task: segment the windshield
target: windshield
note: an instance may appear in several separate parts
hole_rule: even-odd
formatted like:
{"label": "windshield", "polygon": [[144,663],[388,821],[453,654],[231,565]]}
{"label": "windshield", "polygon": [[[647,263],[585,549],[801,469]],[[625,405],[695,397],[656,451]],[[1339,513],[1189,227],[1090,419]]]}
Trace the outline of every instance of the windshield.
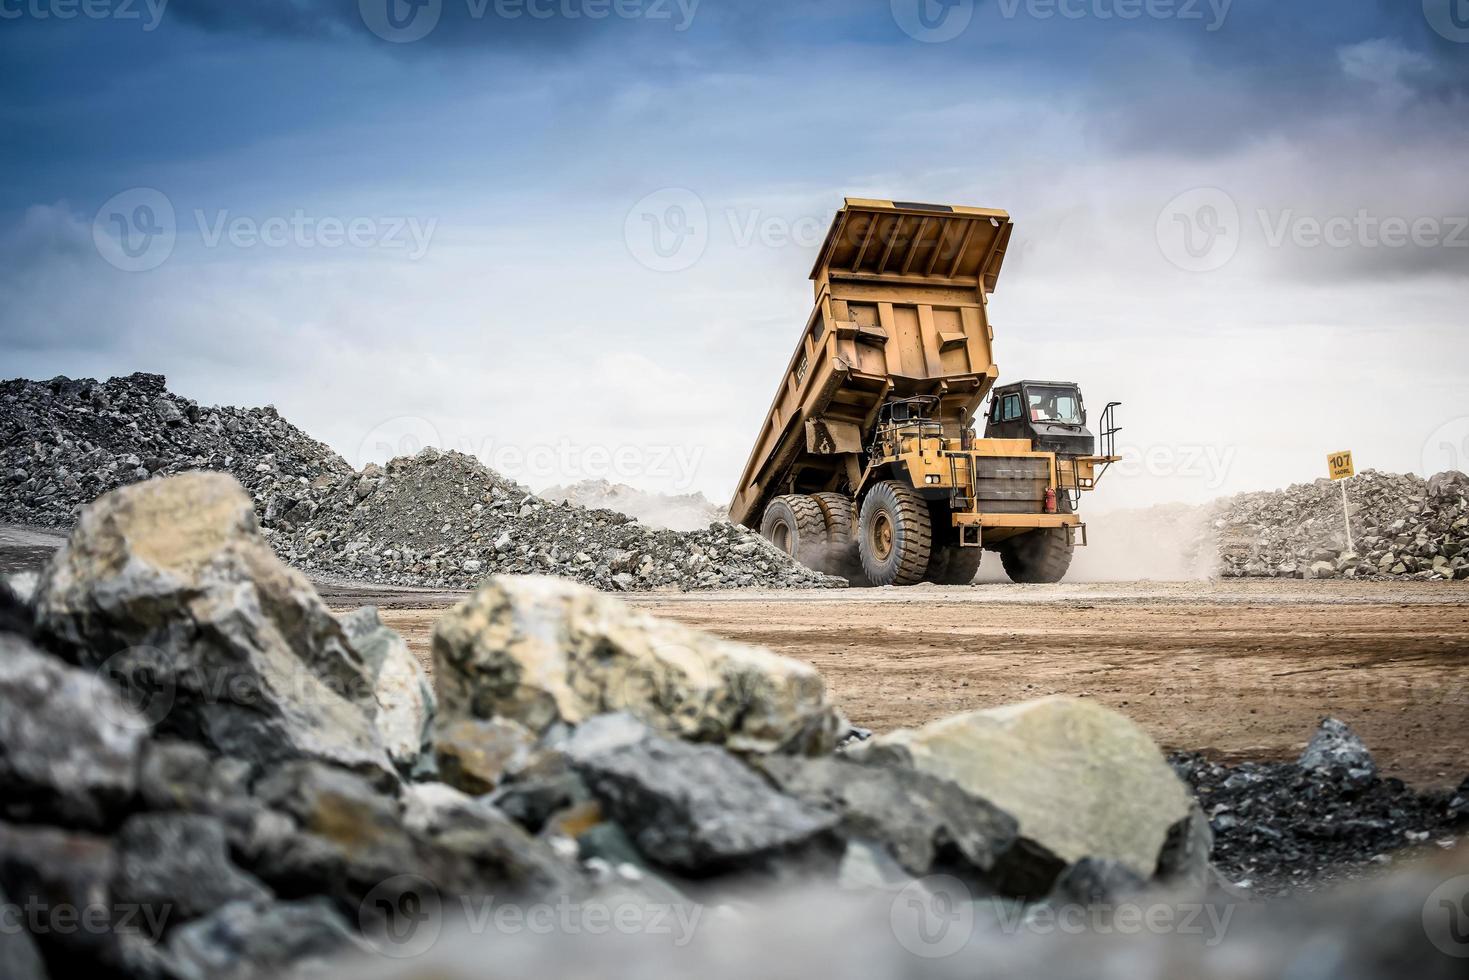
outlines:
{"label": "windshield", "polygon": [[1030,386],[1026,389],[1032,421],[1058,422],[1063,424],[1082,425],[1082,409],[1079,393],[1076,388],[1052,386]]}

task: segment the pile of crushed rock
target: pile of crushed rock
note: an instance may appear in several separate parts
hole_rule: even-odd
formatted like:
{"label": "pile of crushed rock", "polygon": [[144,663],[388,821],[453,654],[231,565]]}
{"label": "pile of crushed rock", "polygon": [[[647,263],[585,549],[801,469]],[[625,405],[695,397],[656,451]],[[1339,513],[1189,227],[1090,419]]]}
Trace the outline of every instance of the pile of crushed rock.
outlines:
{"label": "pile of crushed rock", "polygon": [[611,510],[628,516],[650,527],[679,531],[696,531],[728,520],[728,510],[713,503],[701,493],[665,494],[645,491],[626,485],[591,479],[563,486],[557,485],[539,491],[538,496],[553,503],[566,503],[592,510]]}
{"label": "pile of crushed rock", "polygon": [[1346,482],[1354,549],[1348,547],[1339,485],[1325,479],[1276,491],[1243,494],[1216,503],[1211,522],[1217,544],[1221,577],[1237,577],[1469,579],[1469,476],[1451,470],[1428,479],[1369,470]]}
{"label": "pile of crushed rock", "polygon": [[[0,905],[20,927],[0,930],[0,963],[8,980],[97,975],[183,980],[292,975],[309,968],[343,974],[408,958],[405,975],[466,975],[439,960],[451,950],[482,968],[487,951],[511,975],[642,975],[672,949],[692,949],[710,977],[780,972],[778,964],[851,954],[844,975],[961,976],[998,960],[1056,975],[1096,976],[1096,962],[1058,937],[1105,938],[1129,976],[1201,975],[1207,947],[1234,941],[1269,976],[1252,935],[1273,936],[1289,918],[1320,947],[1386,975],[1455,935],[1423,914],[1424,877],[1312,914],[1289,905],[1226,931],[1241,894],[1216,879],[1210,821],[1151,739],[1127,718],[1090,701],[1056,698],[957,715],[917,729],[854,740],[813,667],[636,612],[615,598],[559,579],[494,577],[434,629],[432,686],[402,640],[368,609],[335,618],[303,576],[280,562],[258,531],[251,499],[226,475],[193,474],[121,488],[87,507],[29,607],[0,587]],[[1165,949],[1121,925],[1126,908],[1214,924],[1212,934]],[[807,931],[778,949],[757,917],[796,900],[801,930],[842,928],[819,943]],[[1313,747],[1352,779],[1368,778],[1333,742]],[[1301,819],[1322,819],[1306,795]],[[455,926],[469,936],[434,947]]]}
{"label": "pile of crushed rock", "polygon": [[10,381],[0,384],[0,522],[68,529],[82,506],[111,489],[156,476],[195,470],[221,471],[235,476],[248,490],[271,543],[283,558],[312,573],[399,586],[470,588],[492,573],[539,573],[559,576],[607,590],[839,587],[847,583],[806,569],[748,530],[721,522],[687,534],[649,528],[618,512],[550,503],[465,455],[426,450],[418,456],[356,471],[339,456],[286,421],[273,409],[207,408],[170,393],[159,375],[136,374],[102,383],[90,380]]}

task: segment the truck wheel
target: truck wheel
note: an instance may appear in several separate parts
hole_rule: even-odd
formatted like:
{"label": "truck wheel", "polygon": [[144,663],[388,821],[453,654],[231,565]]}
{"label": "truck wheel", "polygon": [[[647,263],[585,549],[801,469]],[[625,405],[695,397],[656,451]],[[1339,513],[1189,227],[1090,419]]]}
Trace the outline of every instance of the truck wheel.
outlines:
{"label": "truck wheel", "polygon": [[873,486],[862,502],[859,521],[859,553],[864,573],[873,586],[916,584],[922,580],[929,563],[932,540],[932,530],[927,503],[912,487],[893,481],[884,481]]}
{"label": "truck wheel", "polygon": [[826,571],[830,574],[846,578],[854,587],[862,587],[868,584],[862,569],[854,530],[857,520],[855,504],[851,497],[841,493],[824,492],[812,495],[822,509],[826,520],[827,539],[831,549]]}
{"label": "truck wheel", "polygon": [[1063,527],[1034,530],[1005,541],[999,549],[1003,567],[1013,582],[1032,584],[1054,584],[1063,579],[1072,561],[1073,547],[1067,529]]}
{"label": "truck wheel", "polygon": [[925,581],[943,585],[968,585],[972,583],[979,570],[983,553],[981,548],[948,546],[933,549],[929,567],[924,577]]}
{"label": "truck wheel", "polygon": [[793,494],[776,497],[767,507],[761,524],[761,534],[779,549],[813,570],[824,571],[828,554],[826,519],[820,506],[812,496]]}

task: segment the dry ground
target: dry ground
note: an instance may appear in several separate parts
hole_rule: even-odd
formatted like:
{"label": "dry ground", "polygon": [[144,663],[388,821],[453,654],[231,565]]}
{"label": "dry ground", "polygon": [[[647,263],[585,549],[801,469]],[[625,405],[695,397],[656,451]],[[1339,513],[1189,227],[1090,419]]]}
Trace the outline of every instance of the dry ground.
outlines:
{"label": "dry ground", "polygon": [[[1385,771],[1419,786],[1457,782],[1469,773],[1469,584],[1455,583],[1264,582],[1249,582],[980,587],[634,596],[630,600],[641,608],[738,640],[762,644],[817,666],[852,722],[880,731],[921,723],[956,712],[1056,693],[1093,697],[1132,716],[1168,749],[1200,750],[1226,760],[1289,758],[1299,751],[1321,717],[1333,713],[1352,724],[1374,750]],[[373,601],[426,660],[432,623],[456,595],[325,589],[337,607]]]}

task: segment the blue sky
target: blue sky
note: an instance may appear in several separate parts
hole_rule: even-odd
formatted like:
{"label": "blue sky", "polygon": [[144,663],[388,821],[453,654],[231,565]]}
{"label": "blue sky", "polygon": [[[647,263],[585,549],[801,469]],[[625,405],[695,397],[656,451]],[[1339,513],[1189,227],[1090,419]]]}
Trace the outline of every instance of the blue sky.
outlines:
{"label": "blue sky", "polygon": [[[355,461],[425,438],[473,452],[537,485],[608,469],[601,456],[622,453],[611,479],[726,498],[811,302],[807,276],[817,241],[844,194],[1005,207],[1017,219],[1016,241],[993,303],[998,361],[1007,376],[1076,377],[1094,402],[1124,400],[1134,464],[1097,495],[1103,507],[1207,497],[1320,476],[1326,451],[1354,447],[1363,465],[1422,472],[1469,455],[1469,235],[1463,162],[1469,149],[1469,0],[1327,3],[1299,0],[956,0],[789,0],[484,0],[390,1],[409,34],[439,16],[423,38],[398,44],[379,36],[390,0],[90,0],[0,0],[0,374],[45,377],[164,371],[177,391],[208,402],[269,403]],[[138,258],[122,247],[143,218],[169,228]],[[681,249],[659,257],[653,232]]]}

